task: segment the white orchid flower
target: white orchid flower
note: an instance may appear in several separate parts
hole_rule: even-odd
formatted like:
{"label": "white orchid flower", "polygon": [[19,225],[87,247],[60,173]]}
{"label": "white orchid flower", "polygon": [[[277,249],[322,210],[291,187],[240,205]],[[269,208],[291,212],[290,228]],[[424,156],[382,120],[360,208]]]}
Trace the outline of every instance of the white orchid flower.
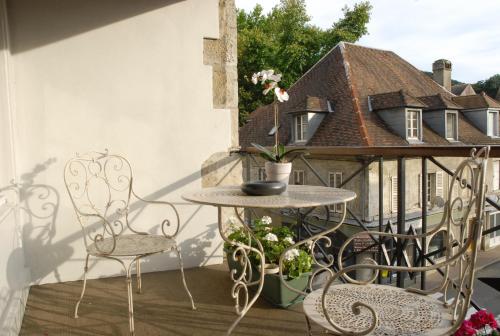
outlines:
{"label": "white orchid flower", "polygon": [[271,233],[267,233],[265,237],[262,239],[269,241],[276,242],[278,241],[278,237],[275,234]]}
{"label": "white orchid flower", "polygon": [[282,89],[278,87],[277,86],[274,90],[275,94],[277,98],[280,102],[288,101],[289,100],[289,96],[286,90]]}
{"label": "white orchid flower", "polygon": [[299,256],[299,252],[298,249],[293,249],[289,250],[285,253],[284,258],[286,261],[290,261],[294,259]]}
{"label": "white orchid flower", "polygon": [[263,224],[268,225],[272,223],[272,218],[269,216],[263,216],[261,220]]}
{"label": "white orchid flower", "polygon": [[267,80],[271,80],[271,78],[269,77],[273,76],[274,72],[275,71],[271,69],[269,70],[264,70],[260,72],[261,76],[261,83],[264,84]]}
{"label": "white orchid flower", "polygon": [[277,75],[272,75],[268,76],[268,79],[275,82],[280,82],[282,78],[282,74],[275,74]]}
{"label": "white orchid flower", "polygon": [[254,85],[256,85],[258,83],[259,79],[259,78],[261,74],[259,71],[258,73],[254,73],[252,77],[252,80],[251,80]]}
{"label": "white orchid flower", "polygon": [[284,238],[284,241],[291,245],[295,244],[294,239],[293,241],[292,237],[288,236],[289,237]]}
{"label": "white orchid flower", "polygon": [[276,82],[269,82],[271,83],[266,83],[265,85],[265,89],[263,90],[263,94],[266,95],[267,95],[268,92],[271,91],[271,90],[276,88],[277,84]]}

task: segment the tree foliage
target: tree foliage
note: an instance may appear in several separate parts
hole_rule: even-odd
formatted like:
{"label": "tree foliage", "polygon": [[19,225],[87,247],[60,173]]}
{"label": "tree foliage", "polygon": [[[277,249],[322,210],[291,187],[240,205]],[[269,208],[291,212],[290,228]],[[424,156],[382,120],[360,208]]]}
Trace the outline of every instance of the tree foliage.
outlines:
{"label": "tree foliage", "polygon": [[485,80],[479,81],[473,85],[474,90],[478,93],[484,92],[490,96],[491,97],[495,98],[499,90],[500,86],[500,74],[496,74]]}
{"label": "tree foliage", "polygon": [[343,10],[343,17],[328,29],[322,29],[309,23],[311,18],[307,15],[305,0],[281,0],[268,14],[264,14],[261,5],[256,5],[254,9],[248,13],[242,10],[238,10],[238,73],[239,95],[240,125],[244,123],[250,113],[259,106],[272,102],[272,95],[263,96],[260,87],[253,85],[251,78],[252,74],[263,69],[273,69],[277,72],[283,74],[282,84],[287,88],[298,79],[326,53],[340,41],[355,42],[367,33],[367,24],[370,18],[371,4],[367,1],[361,2],[350,8],[346,6]]}

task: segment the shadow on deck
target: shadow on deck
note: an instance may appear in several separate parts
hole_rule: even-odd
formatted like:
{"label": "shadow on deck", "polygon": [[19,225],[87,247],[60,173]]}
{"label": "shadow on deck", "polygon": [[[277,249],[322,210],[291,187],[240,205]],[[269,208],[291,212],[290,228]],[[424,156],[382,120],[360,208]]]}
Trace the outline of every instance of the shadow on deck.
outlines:
{"label": "shadow on deck", "polygon": [[[194,312],[190,308],[188,299],[183,289],[179,270],[142,274],[143,294],[134,294],[134,308],[136,335],[178,335],[182,336],[203,335],[223,335],[235,319],[234,302],[230,295],[231,283],[226,264],[186,270],[186,279],[198,309]],[[79,310],[79,319],[72,318],[75,303],[79,295],[82,285],[81,281],[36,286],[31,287],[20,335],[128,335],[128,329],[126,284],[123,277],[88,280],[86,293]],[[232,335],[306,335],[306,324],[300,303],[288,310],[276,308],[260,299],[238,326]]]}

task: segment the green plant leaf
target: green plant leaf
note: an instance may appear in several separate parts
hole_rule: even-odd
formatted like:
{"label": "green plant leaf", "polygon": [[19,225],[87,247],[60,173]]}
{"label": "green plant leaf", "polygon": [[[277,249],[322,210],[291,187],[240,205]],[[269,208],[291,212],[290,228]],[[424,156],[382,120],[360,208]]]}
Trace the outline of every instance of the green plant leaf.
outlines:
{"label": "green plant leaf", "polygon": [[[274,153],[263,146],[259,145],[260,144],[251,143],[251,145],[261,152],[261,157],[269,161],[276,162],[277,162],[277,160],[275,154],[276,153]],[[265,155],[262,155],[263,154]]]}

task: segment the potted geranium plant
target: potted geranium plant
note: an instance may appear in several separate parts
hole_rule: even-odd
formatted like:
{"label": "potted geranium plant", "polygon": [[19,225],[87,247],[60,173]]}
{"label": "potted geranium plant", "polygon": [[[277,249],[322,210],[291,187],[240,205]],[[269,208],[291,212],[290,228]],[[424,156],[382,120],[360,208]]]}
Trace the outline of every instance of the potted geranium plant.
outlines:
{"label": "potted geranium plant", "polygon": [[463,321],[459,329],[455,332],[454,336],[499,336],[498,324],[493,314],[483,309],[471,315],[470,319]]}
{"label": "potted geranium plant", "polygon": [[272,151],[262,146],[254,143],[251,144],[260,151],[260,155],[266,160],[265,167],[267,181],[277,181],[282,182],[288,185],[289,178],[291,171],[291,163],[286,161],[286,156],[291,153],[301,149],[295,149],[286,151],[284,145],[279,143],[279,130],[280,126],[278,104],[289,100],[289,96],[285,89],[278,86],[278,84],[281,80],[282,76],[281,74],[275,74],[273,70],[264,70],[252,75],[252,81],[255,85],[260,83],[264,88],[263,93],[265,95],[272,91],[274,93],[275,97],[273,105],[274,109],[274,126],[270,133],[274,135],[274,147]]}
{"label": "potted geranium plant", "polygon": [[[252,230],[255,236],[263,246],[266,264],[264,285],[261,296],[274,305],[285,308],[303,299],[301,295],[294,292],[287,288],[281,281],[278,273],[280,269],[278,265],[281,254],[289,247],[294,244],[295,235],[288,227],[280,226],[271,226],[272,221],[269,216],[263,216],[262,218],[253,220]],[[285,280],[289,286],[298,290],[302,291],[307,287],[312,267],[313,260],[306,248],[288,250],[284,258],[283,273],[285,276]],[[241,274],[242,268],[240,261],[237,256],[233,259],[234,249],[230,244],[226,243],[225,248],[228,265],[231,270],[236,270],[236,274]],[[232,225],[232,233],[227,237],[231,240],[245,244],[249,244],[248,235],[243,228]],[[260,257],[254,253],[250,253],[249,258],[252,266],[253,280],[257,280],[260,275]],[[250,243],[255,247],[258,246],[253,239]]]}

